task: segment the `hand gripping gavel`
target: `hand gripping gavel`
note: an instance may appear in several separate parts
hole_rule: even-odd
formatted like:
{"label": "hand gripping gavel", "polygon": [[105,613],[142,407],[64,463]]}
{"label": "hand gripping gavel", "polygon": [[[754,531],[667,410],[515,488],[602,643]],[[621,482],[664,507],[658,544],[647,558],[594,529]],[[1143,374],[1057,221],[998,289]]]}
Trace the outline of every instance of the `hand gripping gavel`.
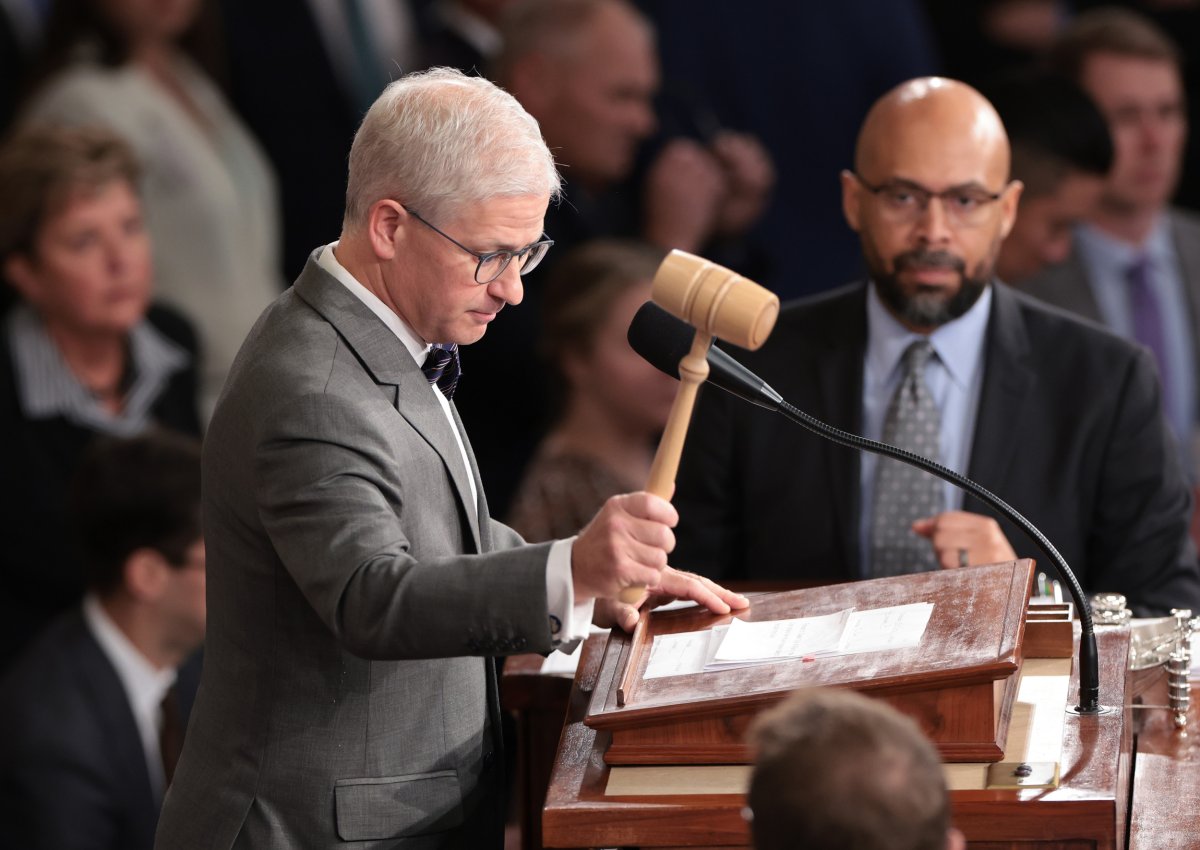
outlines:
{"label": "hand gripping gavel", "polygon": [[[652,282],[652,301],[696,328],[696,333],[690,351],[680,362],[679,374],[681,382],[651,468],[646,490],[667,500],[672,496],[679,463],[698,388],[708,377],[707,353],[714,337],[750,350],[757,350],[766,341],[778,316],[780,301],[774,293],[724,267],[680,250],[672,250],[661,264]],[[644,586],[629,586],[620,591],[619,600],[628,604],[637,604],[645,590]]]}

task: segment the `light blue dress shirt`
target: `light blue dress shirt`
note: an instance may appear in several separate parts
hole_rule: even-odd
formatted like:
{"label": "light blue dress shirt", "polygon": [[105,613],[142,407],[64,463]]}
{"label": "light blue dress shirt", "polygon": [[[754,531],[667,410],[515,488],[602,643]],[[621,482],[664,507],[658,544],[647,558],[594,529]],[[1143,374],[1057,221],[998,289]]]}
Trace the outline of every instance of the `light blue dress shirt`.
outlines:
{"label": "light blue dress shirt", "polygon": [[[982,384],[984,347],[993,291],[990,286],[963,316],[936,329],[928,338],[935,353],[926,366],[925,380],[941,414],[939,463],[964,475],[968,467]],[[867,295],[867,348],[864,360],[863,391],[863,437],[880,440],[888,407],[902,379],[901,357],[908,346],[922,337],[904,327],[886,310],[871,282]],[[875,476],[879,456],[863,452],[860,456],[861,510],[859,528],[861,576],[871,577],[869,538]],[[946,510],[960,509],[963,495],[953,484],[944,483]]]}
{"label": "light blue dress shirt", "polygon": [[1167,380],[1163,387],[1165,405],[1171,428],[1179,441],[1182,457],[1191,457],[1196,407],[1196,373],[1190,311],[1179,261],[1173,245],[1168,218],[1163,214],[1157,220],[1144,245],[1138,247],[1114,238],[1089,225],[1081,225],[1076,232],[1076,244],[1087,273],[1087,279],[1104,323],[1115,333],[1129,340],[1134,340],[1132,312],[1128,292],[1127,271],[1143,254],[1150,260],[1148,281],[1157,299],[1163,323],[1164,344],[1167,358]]}

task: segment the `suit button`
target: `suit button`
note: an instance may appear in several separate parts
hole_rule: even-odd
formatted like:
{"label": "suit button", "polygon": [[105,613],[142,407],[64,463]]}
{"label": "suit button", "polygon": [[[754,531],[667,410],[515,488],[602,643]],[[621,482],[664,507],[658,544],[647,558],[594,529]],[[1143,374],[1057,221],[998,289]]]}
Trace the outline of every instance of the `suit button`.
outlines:
{"label": "suit button", "polygon": [[483,771],[486,772],[491,770],[495,760],[494,752],[490,751],[483,755]]}

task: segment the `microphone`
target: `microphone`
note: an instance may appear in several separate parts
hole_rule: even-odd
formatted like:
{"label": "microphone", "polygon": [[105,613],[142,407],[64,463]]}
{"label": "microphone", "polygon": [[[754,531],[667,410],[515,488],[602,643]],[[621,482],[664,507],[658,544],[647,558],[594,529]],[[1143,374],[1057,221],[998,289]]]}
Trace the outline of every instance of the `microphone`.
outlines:
{"label": "microphone", "polygon": [[[1070,591],[1081,620],[1079,705],[1071,709],[1081,715],[1105,714],[1116,710],[1100,705],[1098,654],[1091,611],[1077,578],[1061,555],[1045,536],[1022,515],[987,489],[950,469],[904,449],[864,438],[829,425],[790,405],[768,384],[721,349],[711,346],[708,354],[709,382],[755,405],[780,413],[793,422],[837,444],[891,458],[926,471],[977,497],[1018,526],[1050,560]],[[639,309],[630,325],[627,337],[632,349],[661,371],[678,379],[678,363],[690,349],[693,333],[692,327],[652,302],[647,302]]]}
{"label": "microphone", "polygon": [[[694,333],[693,327],[651,301],[647,301],[637,312],[628,330],[627,338],[633,350],[662,372],[678,379],[679,362],[690,352]],[[723,350],[711,346],[707,358],[709,369],[708,381],[744,400],[769,410],[778,410],[783,401],[782,396]]]}

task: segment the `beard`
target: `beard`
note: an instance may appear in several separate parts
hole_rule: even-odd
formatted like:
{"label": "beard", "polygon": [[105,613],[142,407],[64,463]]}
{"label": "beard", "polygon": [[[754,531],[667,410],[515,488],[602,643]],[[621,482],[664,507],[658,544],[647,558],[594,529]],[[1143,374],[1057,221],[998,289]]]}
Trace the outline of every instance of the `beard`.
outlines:
{"label": "beard", "polygon": [[[963,259],[945,251],[935,251],[919,248],[894,257],[891,272],[881,268],[870,268],[871,274],[881,301],[903,324],[916,328],[937,328],[964,315],[977,301],[987,286],[992,274],[990,263],[982,263],[968,275]],[[906,292],[898,279],[902,271],[918,269],[945,269],[957,272],[960,281],[957,290],[949,293],[945,288],[918,284],[914,292]],[[869,261],[868,266],[878,265]]]}

